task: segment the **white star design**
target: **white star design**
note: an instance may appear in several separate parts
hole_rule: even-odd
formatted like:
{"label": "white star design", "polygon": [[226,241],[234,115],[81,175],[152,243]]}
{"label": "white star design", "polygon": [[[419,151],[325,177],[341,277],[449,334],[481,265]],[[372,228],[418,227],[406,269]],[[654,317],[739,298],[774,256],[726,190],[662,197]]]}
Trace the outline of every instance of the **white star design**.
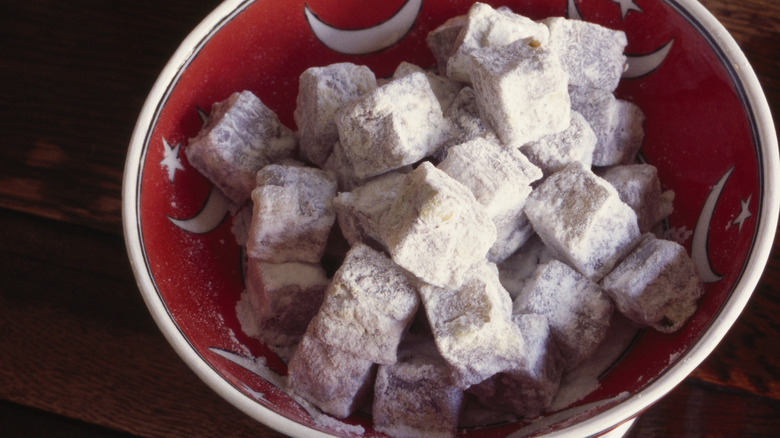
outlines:
{"label": "white star design", "polygon": [[641,8],[637,4],[636,6],[635,0],[610,0],[620,5],[621,13],[621,19],[625,19],[628,12],[632,10],[639,12],[643,12]]}
{"label": "white star design", "polygon": [[164,158],[159,162],[167,171],[170,182],[173,183],[176,170],[184,170],[184,168],[179,160],[178,156],[181,143],[179,143],[174,146],[170,146],[167,141],[163,137],[164,151]]}
{"label": "white star design", "polygon": [[752,216],[752,214],[749,209],[749,204],[752,197],[752,193],[746,200],[740,200],[741,206],[741,210],[739,214],[736,219],[731,224],[739,226],[739,232],[741,232],[742,227],[744,223],[748,218]]}

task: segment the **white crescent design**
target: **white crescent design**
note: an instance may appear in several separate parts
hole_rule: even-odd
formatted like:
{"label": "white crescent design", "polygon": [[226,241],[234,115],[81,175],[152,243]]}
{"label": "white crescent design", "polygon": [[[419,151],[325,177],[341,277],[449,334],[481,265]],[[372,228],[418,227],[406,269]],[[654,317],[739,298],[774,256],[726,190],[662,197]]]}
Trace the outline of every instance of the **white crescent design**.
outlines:
{"label": "white crescent design", "polygon": [[581,20],[583,19],[580,13],[575,0],[567,0],[566,12],[566,16],[571,19],[576,19]]}
{"label": "white crescent design", "polygon": [[624,78],[637,78],[649,74],[659,67],[670,51],[674,42],[672,38],[669,42],[649,54],[639,55],[627,55],[627,67],[622,76]]}
{"label": "white crescent design", "polygon": [[339,29],[324,22],[309,9],[307,4],[304,8],[304,13],[310,27],[317,38],[327,47],[337,52],[349,55],[358,55],[376,52],[389,47],[401,40],[412,27],[419,13],[423,0],[408,0],[390,19],[375,26],[362,29]]}
{"label": "white crescent design", "polygon": [[209,232],[216,228],[224,219],[227,215],[230,202],[226,196],[219,190],[212,188],[201,210],[193,217],[186,219],[178,219],[169,217],[170,221],[179,228],[192,233],[201,234]]}
{"label": "white crescent design", "polygon": [[691,256],[696,266],[699,275],[705,283],[714,283],[724,278],[715,272],[714,272],[710,264],[708,253],[708,234],[713,213],[726,182],[734,169],[733,165],[718,181],[712,188],[700,213],[693,235],[691,247]]}

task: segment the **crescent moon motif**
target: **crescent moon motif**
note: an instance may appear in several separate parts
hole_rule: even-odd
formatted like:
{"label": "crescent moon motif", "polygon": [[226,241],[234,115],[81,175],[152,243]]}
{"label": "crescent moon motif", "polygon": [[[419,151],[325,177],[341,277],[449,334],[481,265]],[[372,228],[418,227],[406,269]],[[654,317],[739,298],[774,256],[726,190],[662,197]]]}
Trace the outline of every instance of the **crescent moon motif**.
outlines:
{"label": "crescent moon motif", "polygon": [[310,27],[317,38],[327,47],[342,54],[353,55],[361,55],[380,51],[397,43],[407,34],[412,27],[420,11],[422,4],[422,0],[408,0],[405,4],[389,19],[375,26],[361,29],[339,29],[324,22],[309,9],[308,5],[304,5],[304,13]]}
{"label": "crescent moon motif", "polygon": [[221,224],[228,214],[230,202],[226,196],[220,191],[212,188],[203,206],[195,216],[185,219],[180,219],[169,217],[168,218],[174,225],[183,230],[197,234],[203,234],[211,231]]}
{"label": "crescent moon motif", "polygon": [[712,283],[722,280],[723,276],[715,272],[711,266],[708,254],[708,235],[713,214],[721,193],[734,168],[733,164],[732,166],[718,181],[712,188],[700,213],[694,230],[691,247],[691,255],[701,279],[706,283]]}
{"label": "crescent moon motif", "polygon": [[566,14],[567,18],[571,19],[575,19],[582,20],[583,18],[578,8],[575,0],[567,0],[566,10]]}
{"label": "crescent moon motif", "polygon": [[665,59],[669,53],[675,40],[671,38],[671,40],[651,53],[640,55],[627,55],[627,67],[621,76],[624,78],[638,78],[646,75],[657,69]]}

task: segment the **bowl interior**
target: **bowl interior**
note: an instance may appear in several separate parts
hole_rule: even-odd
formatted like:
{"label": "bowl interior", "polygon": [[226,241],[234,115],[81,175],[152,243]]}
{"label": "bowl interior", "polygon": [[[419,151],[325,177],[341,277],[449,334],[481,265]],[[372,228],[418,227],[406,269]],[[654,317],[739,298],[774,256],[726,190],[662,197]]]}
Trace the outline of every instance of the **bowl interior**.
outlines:
{"label": "bowl interior", "polygon": [[[298,76],[308,67],[346,61],[370,66],[378,77],[390,75],[401,60],[432,67],[434,60],[424,41],[427,33],[450,17],[467,12],[471,1],[389,0],[384,2],[305,0],[225,2],[186,41],[160,79],[147,104],[147,117],[139,122],[128,159],[126,228],[131,230],[128,242],[144,294],[165,333],[181,345],[179,352],[215,389],[232,392],[245,411],[266,422],[299,423],[334,434],[335,429],[316,424],[311,415],[278,387],[277,377],[286,373],[285,364],[259,342],[245,334],[236,311],[243,289],[241,248],[235,243],[224,200],[187,161],[182,149],[198,131],[211,105],[236,91],[251,90],[292,129]],[[536,19],[552,16],[577,17],[627,32],[632,69],[615,94],[638,105],[646,115],[642,157],[658,168],[664,188],[675,190],[675,208],[666,225],[668,237],[684,245],[691,253],[707,287],[696,314],[679,332],[666,336],[650,330],[639,333],[588,394],[561,409],[565,414],[550,417],[542,431],[558,430],[610,410],[674,370],[707,331],[724,321],[718,318],[727,302],[740,295],[743,305],[757,279],[743,278],[758,237],[760,221],[768,209],[765,177],[766,145],[762,144],[753,107],[726,52],[718,46],[718,31],[698,20],[703,10],[689,2],[659,1],[632,2],[520,0],[488,3],[509,6],[512,10]],[[474,436],[504,436],[527,425],[517,422],[468,432]],[[370,436],[370,418],[356,414],[345,423],[362,425]],[[388,38],[365,41],[372,32],[387,32]],[[352,46],[338,46],[346,38]]]}

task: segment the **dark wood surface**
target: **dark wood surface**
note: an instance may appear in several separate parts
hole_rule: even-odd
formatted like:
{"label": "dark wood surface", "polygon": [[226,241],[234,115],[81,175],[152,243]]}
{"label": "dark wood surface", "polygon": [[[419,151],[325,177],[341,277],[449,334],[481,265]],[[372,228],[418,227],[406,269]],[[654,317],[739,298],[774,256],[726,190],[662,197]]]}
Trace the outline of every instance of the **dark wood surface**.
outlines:
{"label": "dark wood surface", "polygon": [[[121,181],[127,145],[139,110],[158,73],[187,33],[217,5],[219,1],[81,0],[66,3],[46,0],[4,1],[0,20],[0,252],[0,436],[183,436],[230,436],[277,437],[281,435],[247,417],[210,390],[181,361],[154,324],[140,296],[127,260],[121,229]],[[780,253],[777,238],[768,266],[745,311],[712,355],[671,393],[644,413],[630,433],[630,437],[719,437],[780,436]],[[703,0],[704,4],[729,30],[746,53],[762,84],[774,114],[780,116],[780,3],[775,0]]]}

